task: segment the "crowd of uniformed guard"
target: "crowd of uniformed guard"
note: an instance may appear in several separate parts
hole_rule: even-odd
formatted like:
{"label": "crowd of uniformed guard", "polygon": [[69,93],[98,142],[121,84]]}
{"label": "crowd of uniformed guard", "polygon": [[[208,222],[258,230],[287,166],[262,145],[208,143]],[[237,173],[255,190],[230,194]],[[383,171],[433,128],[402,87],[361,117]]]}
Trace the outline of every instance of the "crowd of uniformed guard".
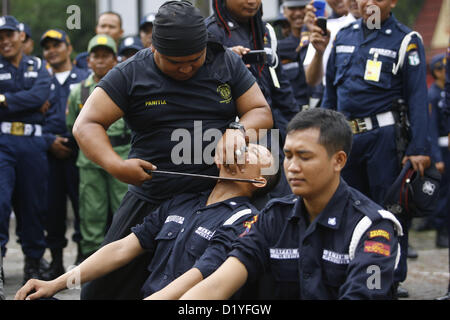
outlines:
{"label": "crowd of uniformed guard", "polygon": [[[449,123],[447,52],[430,58],[428,67],[434,81],[428,89],[426,84],[427,58],[421,37],[396,19],[390,10],[397,1],[329,0],[328,33],[324,33],[314,23],[316,16],[311,1],[283,1],[280,18],[270,24],[263,22],[261,0],[212,0],[214,14],[204,21],[211,38],[243,57],[250,50],[265,50],[265,60],[248,66],[272,111],[273,127],[280,130],[279,161],[284,161],[283,147],[288,124],[298,112],[317,107],[337,110],[345,116],[353,130],[353,147],[342,177],[350,185],[382,206],[389,187],[396,179],[406,161],[410,161],[415,170],[422,172],[431,165],[435,165],[442,177],[435,213],[427,218],[425,228],[437,229],[436,246],[448,247],[450,156],[448,147]],[[130,186],[118,180],[83,154],[72,134],[72,128],[82,108],[101,80],[117,65],[152,46],[152,30],[156,12],[144,16],[139,27],[139,36],[123,37],[121,16],[112,11],[100,14],[96,29],[86,51],[71,59],[73,49],[84,50],[71,42],[68,32],[52,27],[40,37],[41,58],[35,57],[30,27],[11,16],[0,17],[0,239],[3,264],[7,261],[10,216],[14,214],[17,224],[16,235],[24,254],[24,284],[31,278],[51,280],[64,274],[63,251],[66,246],[67,202],[69,198],[75,215],[73,240],[78,246],[78,255],[74,264],[80,263],[100,248],[113,217],[128,190],[141,197],[162,200],[172,195],[156,186],[163,177],[155,176],[153,186],[145,188]],[[125,160],[131,151],[136,158],[147,144],[134,140],[131,148],[132,131],[143,124],[136,119],[124,117],[109,127],[107,134],[115,151]],[[101,86],[120,108],[124,99],[114,90],[139,92],[141,77],[123,73],[132,69],[122,65]],[[395,125],[399,120],[394,105],[400,98],[407,102],[410,138],[402,160],[398,156]],[[399,216],[404,236],[399,237],[401,257],[393,279],[397,286],[407,278],[408,235],[411,219]],[[279,215],[292,210],[291,192],[282,171],[280,181],[269,193],[267,198],[283,198]],[[320,292],[320,284],[304,271],[303,276],[308,292],[299,295],[305,298],[331,298]],[[379,7],[382,22],[379,28],[368,28],[366,8],[374,3]],[[284,233],[285,248],[295,246],[288,230],[278,230],[276,225],[271,225],[266,232]],[[288,285],[278,287],[277,298],[291,297]],[[237,78],[224,80],[248,87],[249,81]],[[331,283],[339,278],[341,269],[337,268],[329,274]],[[52,260],[49,264],[42,258],[46,249],[50,249]],[[305,256],[316,244],[327,239],[312,239],[315,245],[304,247]],[[161,153],[155,146],[154,153],[167,162],[169,156]],[[167,136],[160,132],[145,139],[156,139]],[[323,224],[334,229],[337,222],[328,220]],[[211,120],[203,130],[220,125]],[[198,173],[216,173],[205,166]],[[179,122],[191,117],[178,113]],[[354,221],[345,223],[356,224],[359,216],[353,213]],[[123,87],[128,83],[137,85],[131,89]],[[8,281],[8,275],[2,272],[2,281]],[[339,209],[333,217],[341,221]],[[345,184],[338,192],[347,193]],[[118,82],[119,72],[126,80]],[[218,71],[216,77],[228,77]],[[223,110],[225,119],[231,110]],[[160,113],[161,119],[172,115]],[[397,289],[397,295],[408,294]],[[182,94],[193,97],[189,90]],[[331,259],[347,259],[340,255]],[[238,73],[232,76],[246,78]]]}

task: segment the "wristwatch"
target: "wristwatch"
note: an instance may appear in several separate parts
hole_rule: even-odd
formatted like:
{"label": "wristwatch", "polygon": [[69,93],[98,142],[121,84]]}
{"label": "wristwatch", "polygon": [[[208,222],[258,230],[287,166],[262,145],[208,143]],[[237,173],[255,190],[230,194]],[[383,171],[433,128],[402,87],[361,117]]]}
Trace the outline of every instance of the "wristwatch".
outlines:
{"label": "wristwatch", "polygon": [[233,129],[240,130],[243,134],[245,138],[246,134],[246,133],[244,125],[238,122],[233,122],[229,124],[229,129]]}
{"label": "wristwatch", "polygon": [[5,107],[6,107],[6,98],[4,94],[0,94],[0,106]]}

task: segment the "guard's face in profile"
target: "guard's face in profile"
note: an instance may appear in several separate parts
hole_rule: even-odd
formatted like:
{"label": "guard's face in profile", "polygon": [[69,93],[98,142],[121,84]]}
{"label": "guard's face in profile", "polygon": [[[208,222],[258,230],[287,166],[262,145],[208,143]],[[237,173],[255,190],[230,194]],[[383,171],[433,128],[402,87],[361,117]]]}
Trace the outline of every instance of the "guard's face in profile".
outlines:
{"label": "guard's face in profile", "polygon": [[158,50],[153,49],[155,62],[160,70],[165,74],[174,80],[183,81],[187,80],[193,77],[196,73],[203,65],[206,59],[206,47],[205,49],[197,53],[191,55],[180,57],[176,57],[168,56],[164,55],[157,51]]}

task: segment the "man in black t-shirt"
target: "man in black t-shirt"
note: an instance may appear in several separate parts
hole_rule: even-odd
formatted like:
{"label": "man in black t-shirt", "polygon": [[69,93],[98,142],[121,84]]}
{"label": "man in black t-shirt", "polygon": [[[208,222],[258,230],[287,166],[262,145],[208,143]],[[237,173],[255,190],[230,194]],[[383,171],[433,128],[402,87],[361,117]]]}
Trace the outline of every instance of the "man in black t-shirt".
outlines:
{"label": "man in black t-shirt", "polygon": [[[103,244],[128,236],[131,227],[142,222],[144,217],[154,211],[162,201],[184,192],[199,192],[212,189],[213,184],[198,179],[160,176],[153,176],[147,172],[157,169],[193,173],[217,175],[218,170],[214,164],[223,163],[222,159],[227,159],[228,169],[232,172],[242,169],[235,163],[235,150],[246,148],[245,129],[271,129],[273,122],[270,109],[255,80],[238,56],[209,39],[203,19],[199,11],[186,1],[170,1],[161,6],[154,22],[153,49],[145,49],[112,70],[103,78],[86,103],[74,125],[74,135],[84,154],[118,179],[131,185],[116,214]],[[139,297],[139,290],[148,274],[145,269],[148,262],[146,257],[140,257],[127,266],[84,287],[81,295],[81,299],[131,299]],[[128,160],[122,160],[113,150],[107,137],[105,129],[122,116],[132,131],[132,145]],[[240,117],[240,123],[243,130],[227,129],[236,118]],[[217,154],[211,155],[215,148]]]}

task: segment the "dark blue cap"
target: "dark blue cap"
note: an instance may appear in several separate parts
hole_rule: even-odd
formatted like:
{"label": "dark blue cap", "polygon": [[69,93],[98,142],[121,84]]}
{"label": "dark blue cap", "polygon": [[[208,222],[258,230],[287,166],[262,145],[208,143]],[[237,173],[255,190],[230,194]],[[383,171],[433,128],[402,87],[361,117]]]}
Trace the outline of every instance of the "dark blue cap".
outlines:
{"label": "dark blue cap", "polygon": [[388,210],[397,215],[400,214],[412,217],[423,217],[428,216],[434,212],[436,205],[440,185],[441,175],[433,164],[424,171],[424,177],[421,177],[419,173],[413,169],[410,161],[407,161],[401,172],[389,189],[385,198],[384,205]]}
{"label": "dark blue cap", "polygon": [[442,68],[445,67],[446,61],[446,56],[444,53],[433,56],[432,59],[430,61],[430,70],[433,71],[438,68]]}
{"label": "dark blue cap", "polygon": [[133,49],[137,51],[144,49],[144,47],[139,37],[134,36],[130,36],[123,39],[123,40],[120,45],[119,50],[119,56],[123,54],[126,50]]}
{"label": "dark blue cap", "polygon": [[60,29],[50,29],[43,34],[40,41],[40,44],[42,47],[45,41],[45,40],[50,39],[56,40],[62,42],[64,42],[69,45],[70,44],[70,40],[66,32]]}
{"label": "dark blue cap", "polygon": [[20,23],[19,25],[19,29],[24,32],[25,32],[26,36],[30,38],[32,38],[32,36],[31,29],[29,25],[24,23]]}
{"label": "dark blue cap", "polygon": [[146,25],[148,23],[153,24],[156,17],[156,13],[150,13],[143,17],[140,23],[139,29],[142,29],[144,25]]}
{"label": "dark blue cap", "polygon": [[75,65],[79,68],[84,69],[88,69],[88,63],[87,59],[89,55],[89,53],[87,52],[83,52],[79,54],[75,57]]}
{"label": "dark blue cap", "polygon": [[0,30],[7,30],[18,31],[22,31],[20,28],[20,24],[15,17],[11,16],[1,16],[0,19]]}

